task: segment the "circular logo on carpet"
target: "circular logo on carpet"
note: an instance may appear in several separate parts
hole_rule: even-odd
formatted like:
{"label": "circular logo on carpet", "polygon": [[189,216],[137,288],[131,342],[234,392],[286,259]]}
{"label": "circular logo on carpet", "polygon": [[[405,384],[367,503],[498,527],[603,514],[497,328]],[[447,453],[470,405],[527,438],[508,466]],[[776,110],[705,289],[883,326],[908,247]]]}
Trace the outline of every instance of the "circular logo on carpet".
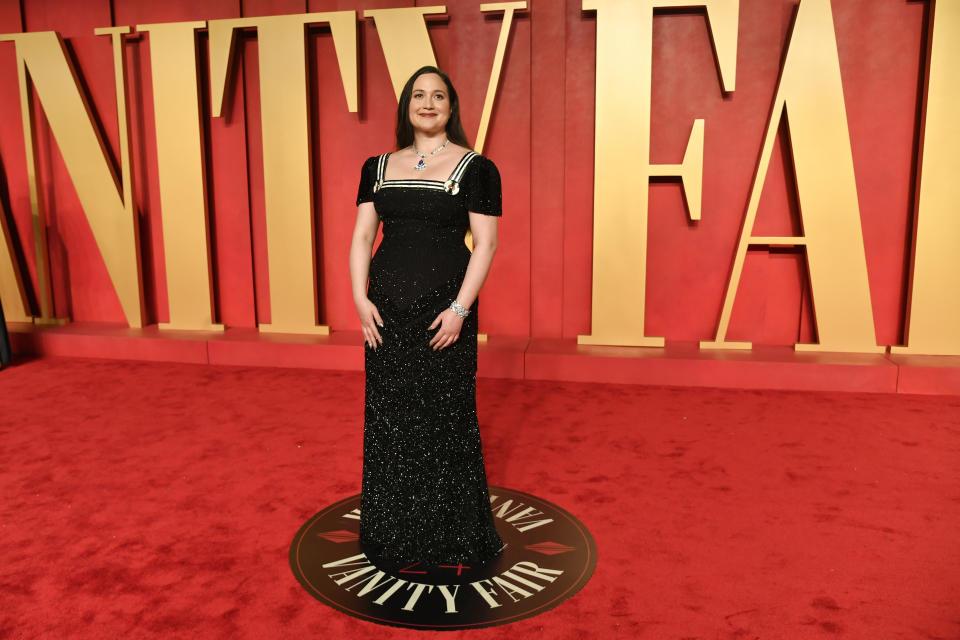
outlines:
{"label": "circular logo on carpet", "polygon": [[592,574],[597,560],[596,546],[587,528],[568,512],[553,504],[526,493],[492,486],[488,487],[496,528],[506,546],[498,558],[482,566],[415,564],[403,567],[376,566],[365,554],[359,545],[360,494],[331,505],[312,517],[297,533],[290,548],[290,562],[296,578],[316,599],[343,612],[376,623],[419,629],[446,630],[477,628],[514,622],[553,608],[582,588]]}

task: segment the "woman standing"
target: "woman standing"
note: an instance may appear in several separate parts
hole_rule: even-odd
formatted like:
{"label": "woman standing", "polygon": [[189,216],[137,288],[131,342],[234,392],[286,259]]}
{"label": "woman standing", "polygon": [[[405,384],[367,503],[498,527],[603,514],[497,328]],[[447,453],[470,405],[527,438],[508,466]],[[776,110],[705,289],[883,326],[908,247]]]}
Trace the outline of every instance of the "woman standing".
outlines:
{"label": "woman standing", "polygon": [[[383,563],[412,564],[483,563],[497,557],[504,545],[496,531],[491,511],[476,410],[477,326],[478,296],[497,247],[497,216],[501,215],[500,175],[492,161],[472,151],[461,126],[458,97],[448,77],[436,67],[423,67],[413,74],[402,91],[397,112],[397,151],[369,158],[363,165],[357,201],[358,213],[350,254],[352,288],[365,340],[365,406],[360,541],[368,556]],[[384,239],[371,261],[372,247],[381,219]],[[469,228],[475,241],[472,253],[465,245],[464,235]]]}

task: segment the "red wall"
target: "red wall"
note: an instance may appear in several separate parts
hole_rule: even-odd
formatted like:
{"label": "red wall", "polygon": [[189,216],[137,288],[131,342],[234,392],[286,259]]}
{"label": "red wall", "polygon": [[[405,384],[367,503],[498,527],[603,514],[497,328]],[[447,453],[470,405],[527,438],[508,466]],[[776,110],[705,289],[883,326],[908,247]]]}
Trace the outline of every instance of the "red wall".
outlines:
{"label": "red wall", "polygon": [[[505,210],[500,226],[500,247],[481,295],[480,329],[488,334],[570,338],[589,331],[590,318],[595,16],[581,11],[581,0],[528,0],[529,11],[515,19],[485,153],[497,163],[503,178]],[[741,0],[736,92],[722,95],[703,12],[657,13],[654,24],[652,162],[680,162],[693,119],[706,118],[702,221],[688,223],[678,182],[651,184],[646,333],[688,342],[713,337],[788,34],[797,0]],[[832,0],[857,181],[878,343],[902,343],[927,2],[912,0]],[[309,43],[313,68],[315,192],[321,321],[335,329],[360,329],[351,297],[347,259],[354,221],[356,184],[364,158],[391,149],[396,103],[373,21],[363,19],[360,31],[360,113],[347,113],[329,30],[311,31]],[[242,36],[239,72],[230,87],[226,118],[206,119],[211,222],[214,242],[217,319],[231,327],[270,322],[261,159],[256,39]],[[119,158],[110,38],[93,36],[94,27],[270,14],[409,6],[410,2],[379,0],[229,0],[145,2],[129,0],[1,0],[0,32],[58,30],[66,41],[114,159]],[[40,115],[38,119],[38,158],[48,224],[56,312],[78,321],[124,322],[121,309],[56,147]],[[749,252],[728,338],[775,345],[813,339],[802,252]],[[149,44],[143,36],[126,44],[134,175],[141,224],[148,323],[168,320],[150,80]],[[477,0],[446,1],[449,21],[431,22],[429,29],[439,63],[457,83],[467,134],[475,135],[502,19],[481,14]],[[0,194],[14,221],[23,262],[37,286],[13,43],[0,43],[0,170],[5,187]],[[760,208],[756,234],[797,233],[799,227],[788,152],[775,149]],[[206,67],[201,72],[205,96],[209,92]],[[201,60],[206,61],[206,37],[201,37]]]}

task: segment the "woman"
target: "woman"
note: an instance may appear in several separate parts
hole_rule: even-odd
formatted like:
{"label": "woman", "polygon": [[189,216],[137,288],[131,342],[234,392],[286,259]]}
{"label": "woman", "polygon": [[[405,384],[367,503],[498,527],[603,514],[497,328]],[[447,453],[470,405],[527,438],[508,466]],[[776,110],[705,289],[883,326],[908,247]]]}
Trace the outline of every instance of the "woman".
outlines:
{"label": "woman", "polygon": [[[397,151],[369,158],[363,166],[357,200],[358,212],[350,254],[352,287],[365,341],[366,379],[360,541],[368,556],[384,565],[484,563],[497,557],[504,545],[495,528],[491,512],[476,411],[476,383],[478,294],[488,272],[497,244],[497,216],[501,215],[500,176],[494,163],[471,150],[461,125],[458,97],[448,77],[436,67],[424,67],[415,72],[402,90],[397,113]],[[381,219],[384,238],[372,260],[371,250]],[[472,252],[465,246],[464,235],[469,228],[475,244]]]}

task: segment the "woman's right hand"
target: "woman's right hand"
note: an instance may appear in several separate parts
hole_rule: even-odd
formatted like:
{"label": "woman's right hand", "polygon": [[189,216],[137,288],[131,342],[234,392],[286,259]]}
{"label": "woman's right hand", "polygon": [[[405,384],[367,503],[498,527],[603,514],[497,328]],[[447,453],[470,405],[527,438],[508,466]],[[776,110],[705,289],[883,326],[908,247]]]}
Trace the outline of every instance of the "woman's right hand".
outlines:
{"label": "woman's right hand", "polygon": [[375,304],[365,297],[356,303],[358,312],[361,322],[363,335],[367,344],[376,350],[378,342],[381,345],[383,341],[376,325],[383,326],[383,321]]}

